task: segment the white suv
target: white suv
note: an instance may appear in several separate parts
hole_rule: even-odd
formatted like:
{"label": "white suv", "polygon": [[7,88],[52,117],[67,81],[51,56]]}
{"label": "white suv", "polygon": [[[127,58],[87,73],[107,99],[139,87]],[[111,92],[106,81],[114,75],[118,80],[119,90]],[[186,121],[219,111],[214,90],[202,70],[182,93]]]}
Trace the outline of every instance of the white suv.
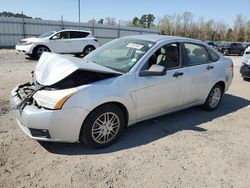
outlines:
{"label": "white suv", "polygon": [[92,32],[81,30],[72,30],[66,29],[68,30],[54,31],[50,31],[43,34],[38,37],[35,37],[23,39],[16,45],[16,50],[23,52],[27,55],[39,58],[43,52],[53,52],[67,54],[75,54],[76,56],[80,56],[81,54],[86,55],[98,47],[97,39],[90,33]]}

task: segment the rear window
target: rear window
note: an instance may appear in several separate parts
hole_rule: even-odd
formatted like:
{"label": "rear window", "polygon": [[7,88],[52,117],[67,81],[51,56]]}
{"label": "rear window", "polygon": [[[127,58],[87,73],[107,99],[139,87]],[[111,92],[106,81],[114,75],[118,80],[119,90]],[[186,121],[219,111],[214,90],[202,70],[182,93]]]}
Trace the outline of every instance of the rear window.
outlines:
{"label": "rear window", "polygon": [[86,32],[75,31],[71,31],[70,33],[70,37],[73,38],[83,38],[87,37],[90,33]]}

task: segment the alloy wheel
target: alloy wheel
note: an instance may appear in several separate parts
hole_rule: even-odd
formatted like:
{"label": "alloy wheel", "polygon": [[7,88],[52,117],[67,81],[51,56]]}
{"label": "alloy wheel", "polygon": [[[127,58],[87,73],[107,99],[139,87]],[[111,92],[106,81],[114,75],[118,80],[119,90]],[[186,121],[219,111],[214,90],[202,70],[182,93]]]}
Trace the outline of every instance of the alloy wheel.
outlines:
{"label": "alloy wheel", "polygon": [[221,97],[221,92],[220,88],[216,87],[211,91],[209,98],[209,103],[210,107],[214,108],[219,104]]}
{"label": "alloy wheel", "polygon": [[43,52],[49,52],[48,48],[44,47],[39,47],[37,50],[37,56],[40,57],[41,56]]}
{"label": "alloy wheel", "polygon": [[96,142],[102,144],[108,143],[110,141],[115,138],[119,131],[120,127],[120,121],[118,116],[114,113],[110,112],[106,112],[99,116],[95,121],[92,127],[92,137],[95,141]]}

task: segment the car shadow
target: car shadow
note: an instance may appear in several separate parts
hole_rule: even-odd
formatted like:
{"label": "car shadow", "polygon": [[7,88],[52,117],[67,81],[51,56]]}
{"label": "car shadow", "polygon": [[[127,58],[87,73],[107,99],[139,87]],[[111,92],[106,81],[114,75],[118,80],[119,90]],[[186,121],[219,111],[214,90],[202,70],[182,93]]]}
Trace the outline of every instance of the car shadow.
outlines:
{"label": "car shadow", "polygon": [[218,109],[214,111],[210,112],[203,111],[199,108],[195,107],[184,110],[142,122],[127,128],[120,137],[116,143],[106,148],[102,149],[95,149],[86,147],[84,144],[76,143],[71,144],[67,143],[38,142],[48,151],[55,154],[70,155],[87,155],[108,153],[136,147],[147,144],[162,138],[180,131],[189,130],[197,131],[201,132],[207,130],[198,126],[202,124],[223,116],[234,112],[249,105],[250,105],[250,101],[240,97],[228,94],[225,95]]}
{"label": "car shadow", "polygon": [[25,56],[25,59],[28,60],[34,61],[38,61],[38,59],[34,57],[29,56]]}

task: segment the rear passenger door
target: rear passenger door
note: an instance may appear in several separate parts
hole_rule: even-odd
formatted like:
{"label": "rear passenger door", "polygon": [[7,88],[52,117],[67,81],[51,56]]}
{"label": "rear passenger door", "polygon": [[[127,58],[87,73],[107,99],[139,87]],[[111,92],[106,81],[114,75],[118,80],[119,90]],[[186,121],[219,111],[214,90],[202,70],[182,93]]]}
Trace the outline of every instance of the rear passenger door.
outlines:
{"label": "rear passenger door", "polygon": [[84,43],[86,43],[86,39],[85,38],[91,33],[86,32],[76,31],[70,31],[70,35],[71,43],[72,53],[82,53],[84,48],[87,44]]}
{"label": "rear passenger door", "polygon": [[[211,54],[206,47],[200,44],[190,43],[183,43],[183,49],[185,52],[185,63],[187,70],[186,68],[185,83],[186,81],[185,88],[185,98],[184,96],[185,105],[190,105],[202,102],[205,100],[211,88],[211,84],[213,81],[213,73],[216,67],[215,62],[219,59],[218,55],[216,60],[216,56],[218,54]],[[211,61],[212,55],[214,55],[213,61]]]}

